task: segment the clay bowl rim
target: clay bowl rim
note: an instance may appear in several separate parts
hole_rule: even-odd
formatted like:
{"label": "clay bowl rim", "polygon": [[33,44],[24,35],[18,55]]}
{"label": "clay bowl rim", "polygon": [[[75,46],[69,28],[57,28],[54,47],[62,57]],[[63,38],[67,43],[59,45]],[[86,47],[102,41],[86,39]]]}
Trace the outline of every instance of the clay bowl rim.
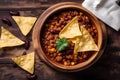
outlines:
{"label": "clay bowl rim", "polygon": [[[105,28],[103,29],[102,28],[101,26],[105,26],[104,25],[100,23],[98,19],[90,12],[81,6],[81,4],[73,2],[62,2],[64,3],[59,3],[52,6],[43,12],[36,22],[34,26],[32,37],[34,47],[36,52],[40,58],[41,59],[46,63],[53,68],[54,68],[61,71],[68,72],[73,72],[83,70],[89,67],[95,63],[100,57],[102,54],[104,50],[103,43],[103,32],[106,32],[106,29]],[[91,20],[93,20],[94,24],[97,25],[98,35],[98,46],[100,50],[100,51],[95,53],[95,55],[90,59],[92,60],[87,59],[90,61],[87,62],[86,60],[87,63],[81,65],[81,63],[77,65],[73,66],[67,66],[61,65],[57,63],[55,63],[47,58],[46,55],[45,55],[41,45],[42,45],[40,41],[41,31],[43,26],[45,22],[48,18],[49,17],[56,12],[64,9],[68,9],[66,8],[73,9],[78,9],[80,10],[91,17]],[[105,31],[101,31],[103,30],[104,30]],[[105,46],[105,43],[104,44]]]}

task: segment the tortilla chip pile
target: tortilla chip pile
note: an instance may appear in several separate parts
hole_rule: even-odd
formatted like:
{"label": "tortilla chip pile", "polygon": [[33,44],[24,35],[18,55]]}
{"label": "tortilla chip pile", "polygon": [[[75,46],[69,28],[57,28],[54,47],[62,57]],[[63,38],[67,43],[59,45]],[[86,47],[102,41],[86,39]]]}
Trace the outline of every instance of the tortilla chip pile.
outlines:
{"label": "tortilla chip pile", "polygon": [[[0,48],[7,47],[9,47],[21,45],[25,43],[25,42],[22,41],[15,36],[3,27],[1,29],[0,45]],[[36,17],[26,17],[16,16],[12,16],[15,21],[18,25],[21,31],[25,36],[29,33],[32,28],[32,27],[36,20]]]}
{"label": "tortilla chip pile", "polygon": [[67,38],[71,39],[72,42],[75,43],[74,52],[75,54],[79,52],[90,51],[99,51],[98,47],[95,43],[94,40],[90,34],[86,29],[84,25],[81,25],[79,28],[78,17],[77,16],[75,17],[63,28],[59,34],[59,37],[62,38]]}
{"label": "tortilla chip pile", "polygon": [[[7,47],[11,47],[16,46],[23,45],[25,42],[21,40],[15,36],[6,29],[3,27],[1,27],[1,31],[0,44],[0,48]],[[35,55],[34,57],[34,52],[30,53],[29,54],[18,57],[15,57],[11,59],[20,67],[30,73],[33,74],[34,70],[34,59]],[[12,16],[12,17],[18,25],[18,26],[25,37],[28,33],[29,33],[33,26],[33,25],[35,22],[37,18],[35,17],[26,17],[16,16]]]}

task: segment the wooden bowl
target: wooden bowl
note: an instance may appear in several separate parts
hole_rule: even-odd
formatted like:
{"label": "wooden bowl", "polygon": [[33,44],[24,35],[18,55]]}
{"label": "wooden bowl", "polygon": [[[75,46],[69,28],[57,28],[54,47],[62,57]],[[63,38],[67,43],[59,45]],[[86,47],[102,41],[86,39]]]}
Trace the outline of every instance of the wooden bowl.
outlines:
{"label": "wooden bowl", "polygon": [[[71,2],[62,2],[64,3],[59,3],[54,5],[49,8],[44,12],[43,13],[38,19],[34,26],[33,32],[33,36],[32,36],[34,47],[36,52],[43,61],[53,68],[61,71],[68,72],[73,72],[83,70],[89,67],[93,64],[99,59],[103,52],[105,47],[106,41],[106,30],[103,24],[101,23],[100,22],[93,14],[81,6],[82,5],[77,3]],[[97,44],[100,50],[93,55],[87,60],[86,61],[73,66],[67,66],[56,63],[52,61],[46,57],[45,52],[42,47],[41,41],[42,29],[45,27],[43,26],[45,22],[50,16],[59,11],[65,10],[66,9],[72,9],[79,10],[85,14],[92,20],[98,31],[98,44]],[[104,39],[104,43],[103,41]]]}

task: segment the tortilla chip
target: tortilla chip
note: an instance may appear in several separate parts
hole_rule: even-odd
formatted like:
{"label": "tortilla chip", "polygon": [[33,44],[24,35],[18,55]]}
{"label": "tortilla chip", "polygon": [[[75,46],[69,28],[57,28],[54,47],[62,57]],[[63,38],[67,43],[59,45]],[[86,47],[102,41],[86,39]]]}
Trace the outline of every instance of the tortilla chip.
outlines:
{"label": "tortilla chip", "polygon": [[81,36],[82,35],[80,31],[78,21],[78,17],[77,16],[75,17],[63,28],[59,34],[59,37],[62,38],[73,38],[77,36]]}
{"label": "tortilla chip", "polygon": [[78,40],[80,36],[75,36],[77,37],[71,38],[69,39],[74,43],[78,42],[77,41],[77,38]]}
{"label": "tortilla chip", "polygon": [[72,42],[75,43],[74,50],[74,54],[77,54],[78,52],[79,45],[80,37],[75,37],[75,39],[72,39]]}
{"label": "tortilla chip", "polygon": [[34,57],[34,52],[30,53],[29,54],[17,57],[13,57],[12,60],[20,67],[28,72],[32,74],[34,73],[34,59],[35,55]]}
{"label": "tortilla chip", "polygon": [[16,37],[11,33],[3,27],[1,27],[1,31],[0,44],[0,48],[7,47],[17,46],[20,45],[24,44],[24,42],[18,38]]}
{"label": "tortilla chip", "polygon": [[33,26],[37,18],[35,17],[25,17],[21,16],[23,17],[19,16],[12,16],[12,17],[18,25],[20,29],[24,36],[25,36],[29,33]]}
{"label": "tortilla chip", "polygon": [[98,47],[95,43],[94,40],[87,30],[83,27],[85,26],[81,26],[81,28],[82,36],[79,37],[79,41],[78,39],[75,44],[74,53],[76,53],[75,49],[76,51],[77,49],[77,52],[92,51],[99,51]]}

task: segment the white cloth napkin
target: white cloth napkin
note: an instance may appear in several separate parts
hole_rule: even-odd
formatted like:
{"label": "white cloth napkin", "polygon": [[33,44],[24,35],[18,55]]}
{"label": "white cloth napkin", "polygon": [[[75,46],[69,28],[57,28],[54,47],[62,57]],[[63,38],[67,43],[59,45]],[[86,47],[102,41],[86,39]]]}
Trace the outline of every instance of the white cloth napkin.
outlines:
{"label": "white cloth napkin", "polygon": [[108,25],[112,27],[114,29],[118,31],[119,29],[120,31],[120,5],[119,7],[116,3],[116,0],[85,0],[82,4],[82,6],[88,9],[89,10],[96,16]]}

